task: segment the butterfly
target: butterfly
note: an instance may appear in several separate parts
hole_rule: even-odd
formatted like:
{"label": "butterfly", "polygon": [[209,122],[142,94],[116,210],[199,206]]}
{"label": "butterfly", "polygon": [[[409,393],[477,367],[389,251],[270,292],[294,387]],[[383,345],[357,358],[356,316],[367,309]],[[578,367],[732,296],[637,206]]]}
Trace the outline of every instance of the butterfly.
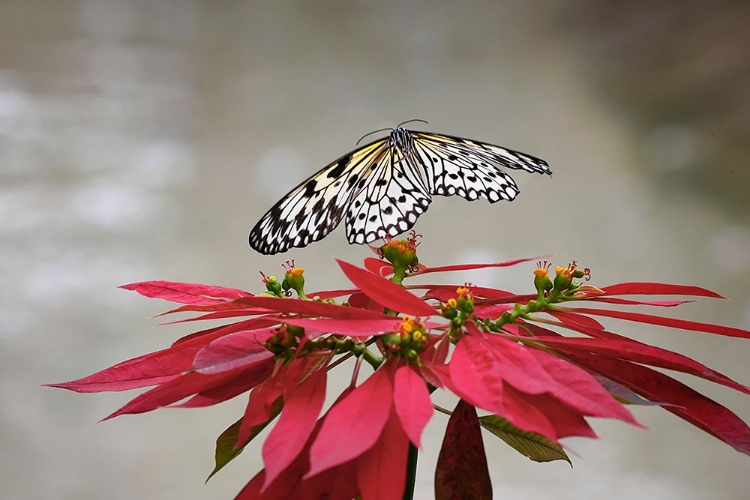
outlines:
{"label": "butterfly", "polygon": [[345,219],[348,243],[364,244],[406,232],[428,208],[434,195],[447,196],[457,195],[471,201],[484,197],[491,203],[503,200],[512,201],[520,192],[516,184],[503,168],[551,175],[551,170],[545,161],[527,154],[483,142],[441,134],[409,130],[403,127],[407,122],[424,120],[411,120],[391,129],[378,130],[364,136],[358,143],[368,135],[386,130],[391,130],[388,136],[357,148],[336,160],[297,186],[270,209],[253,228],[249,236],[250,247],[263,254],[274,254],[286,251],[293,247],[304,247],[325,237]]}

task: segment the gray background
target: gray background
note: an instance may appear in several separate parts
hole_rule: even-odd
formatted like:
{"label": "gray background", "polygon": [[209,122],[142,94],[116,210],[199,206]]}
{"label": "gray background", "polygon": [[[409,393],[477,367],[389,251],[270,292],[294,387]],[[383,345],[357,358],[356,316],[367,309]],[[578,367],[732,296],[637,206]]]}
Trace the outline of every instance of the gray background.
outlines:
{"label": "gray background", "polygon": [[[264,258],[249,249],[246,234],[266,209],[300,180],[350,149],[363,133],[415,117],[431,121],[427,129],[501,144],[547,159],[555,172],[552,179],[516,173],[523,194],[511,205],[437,198],[416,227],[425,236],[420,255],[427,264],[484,261],[554,253],[559,264],[575,258],[594,271],[594,284],[641,280],[693,283],[715,289],[733,301],[702,301],[679,312],[683,317],[749,328],[750,225],[750,80],[748,2],[626,2],[426,2],[38,1],[0,0],[0,278],[0,488],[3,498],[230,498],[259,469],[259,442],[204,487],[203,480],[212,467],[213,439],[242,412],[244,397],[215,408],[185,411],[165,410],[96,423],[135,394],[79,395],[38,385],[80,377],[140,353],[163,348],[190,329],[181,327],[153,328],[147,318],[168,306],[115,288],[120,284],[152,278],[202,282],[260,290],[258,270],[278,274],[287,256],[306,268],[311,290],[344,286],[332,256],[359,263],[370,251],[346,245],[342,229],[309,248]],[[750,484],[750,459],[658,408],[635,408],[648,432],[617,423],[594,421],[602,440],[567,440],[579,455],[572,470],[564,463],[534,464],[488,436],[486,442],[497,498],[743,498]],[[748,341],[606,322],[615,331],[687,353],[747,384]],[[436,457],[446,420],[438,414],[431,422],[419,466],[419,498],[430,498]],[[446,278],[521,291],[530,290],[532,266]],[[750,399],[716,386],[693,384],[750,422]],[[349,368],[341,368],[339,386],[349,377]]]}

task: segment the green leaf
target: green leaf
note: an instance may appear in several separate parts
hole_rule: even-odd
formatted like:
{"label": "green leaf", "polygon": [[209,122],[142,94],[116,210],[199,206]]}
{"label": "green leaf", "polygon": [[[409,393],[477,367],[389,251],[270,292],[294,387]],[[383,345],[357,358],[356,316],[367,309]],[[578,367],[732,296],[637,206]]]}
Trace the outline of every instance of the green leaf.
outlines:
{"label": "green leaf", "polygon": [[236,447],[242,419],[242,417],[223,431],[216,440],[215,457],[215,467],[206,480],[206,483],[221,469],[239,455],[243,451],[245,446],[250,442],[271,422],[279,415],[283,406],[283,400],[281,396],[272,403],[270,418],[264,423],[254,426],[251,430],[249,438],[242,446]]}
{"label": "green leaf", "polygon": [[479,418],[480,425],[490,432],[504,441],[513,448],[523,455],[536,462],[548,462],[558,460],[565,460],[572,465],[572,463],[567,455],[560,445],[536,433],[524,431],[516,427],[503,418],[496,415],[488,415]]}

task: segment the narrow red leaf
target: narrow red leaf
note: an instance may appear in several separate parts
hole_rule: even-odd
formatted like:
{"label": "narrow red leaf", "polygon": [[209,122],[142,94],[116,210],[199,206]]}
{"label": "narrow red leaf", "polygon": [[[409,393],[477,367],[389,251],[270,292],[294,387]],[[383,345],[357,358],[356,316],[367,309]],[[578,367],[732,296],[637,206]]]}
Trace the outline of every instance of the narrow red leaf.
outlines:
{"label": "narrow red leaf", "polygon": [[574,338],[551,338],[545,337],[534,340],[553,346],[566,353],[572,349],[635,362],[641,364],[649,365],[683,372],[721,384],[746,394],[750,394],[750,389],[722,374],[684,355],[629,339],[621,341],[608,339]]}
{"label": "narrow red leaf", "polygon": [[586,421],[580,410],[572,407],[550,394],[528,394],[521,392],[509,385],[506,385],[505,396],[505,404],[509,412],[526,416],[525,420],[539,425],[543,422],[553,429],[551,436],[544,436],[556,443],[564,437],[576,436],[594,438],[598,437]]}
{"label": "narrow red leaf", "polygon": [[403,497],[405,487],[409,442],[396,414],[393,409],[380,437],[372,448],[363,454],[357,461],[357,482],[362,500],[379,499],[387,500],[392,499],[397,500]]}
{"label": "narrow red leaf", "polygon": [[353,294],[349,297],[348,301],[351,307],[359,308],[373,311],[382,312],[385,310],[385,306],[375,301],[371,298],[362,292],[358,292]]}
{"label": "narrow red leaf", "polygon": [[200,392],[185,402],[178,405],[171,405],[172,408],[195,408],[211,406],[231,399],[251,389],[265,380],[271,375],[273,368],[273,363],[270,359],[266,362],[258,365],[257,369],[241,378],[233,379],[218,387]]}
{"label": "narrow red leaf", "polygon": [[332,334],[345,335],[355,338],[366,338],[374,335],[378,335],[395,331],[401,319],[391,316],[389,318],[383,319],[346,320],[325,318],[285,318],[284,323],[305,328],[306,334],[311,340],[322,334]]}
{"label": "narrow red leaf", "polygon": [[285,404],[278,422],[263,444],[262,452],[266,471],[264,488],[273,482],[298,456],[314,429],[325,399],[327,371],[323,368],[314,372],[298,386],[286,389],[284,398]]}
{"label": "narrow red leaf", "polygon": [[741,453],[750,455],[750,428],[735,414],[726,408],[689,387],[655,370],[630,362],[584,354],[569,354],[575,361],[591,370],[626,386],[649,400],[665,404],[664,409],[676,415],[728,444]]}
{"label": "narrow red leaf", "polygon": [[120,391],[160,384],[177,377],[191,366],[195,355],[202,347],[193,347],[185,349],[167,349],[148,354],[122,362],[83,378],[63,383],[46,384],[47,386],[62,388],[81,393],[90,393],[110,391]]}
{"label": "narrow red leaf", "polygon": [[604,296],[595,296],[588,299],[590,301],[599,302],[603,302],[621,305],[639,305],[663,307],[674,307],[685,304],[696,302],[693,300],[671,301],[642,301]]}
{"label": "narrow red leaf", "polygon": [[435,495],[437,500],[474,499],[487,499],[492,498],[492,487],[484,449],[479,421],[474,407],[461,399],[450,417],[438,459],[435,476]]}
{"label": "narrow red leaf", "polygon": [[324,419],[320,432],[310,450],[310,470],[305,477],[309,477],[358,457],[373,446],[380,435],[388,419],[392,403],[393,391],[392,384],[385,369],[380,369],[339,403],[330,409]]}
{"label": "narrow red leaf", "polygon": [[119,286],[119,288],[133,291],[150,298],[159,298],[173,302],[188,304],[201,304],[208,305],[230,301],[252,294],[238,289],[224,287],[190,283],[163,281],[146,281]]}
{"label": "narrow red leaf", "polygon": [[584,315],[575,313],[575,312],[547,309],[544,312],[558,319],[562,323],[566,325],[582,326],[601,330],[605,329],[603,325],[594,319]]}
{"label": "narrow red leaf", "polygon": [[319,298],[323,300],[340,297],[358,292],[358,289],[341,289],[337,290],[327,290],[308,293],[308,297],[313,298]]}
{"label": "narrow red leaf", "polygon": [[239,379],[245,377],[251,378],[255,371],[264,369],[261,365],[251,365],[240,370],[211,375],[205,375],[194,372],[190,372],[162,384],[138,396],[118,410],[103,419],[107,420],[123,414],[137,414],[147,412],[157,408],[166,406],[203,391],[216,388],[230,381],[235,378]]}
{"label": "narrow red leaf", "polygon": [[348,279],[363,292],[378,302],[391,309],[409,315],[426,317],[436,314],[435,309],[399,285],[376,274],[343,261],[337,259],[337,262]]}
{"label": "narrow red leaf", "polygon": [[265,329],[235,332],[218,338],[202,349],[196,354],[193,367],[197,372],[205,374],[214,374],[234,370],[249,365],[256,364],[273,357],[273,353],[268,350],[264,344],[275,332],[276,328],[263,328]]}
{"label": "narrow red leaf", "polygon": [[572,312],[611,317],[631,321],[688,330],[741,338],[750,338],[750,332],[742,329],[706,323],[695,322],[691,321],[632,312],[589,308],[566,309]]}
{"label": "narrow red leaf", "polygon": [[262,316],[257,318],[253,318],[197,332],[184,336],[173,343],[171,347],[202,346],[207,345],[216,339],[234,332],[243,331],[254,330],[279,324],[280,320],[276,317],[270,316]]}
{"label": "narrow red leaf", "polygon": [[[424,298],[433,298],[445,302],[451,298],[456,298],[458,286],[454,285],[421,284],[411,285],[406,285],[406,289],[415,290],[423,289],[426,290]],[[515,297],[515,294],[502,290],[484,287],[472,286],[470,288],[473,295],[480,298],[500,298]]]}
{"label": "narrow red leaf", "polygon": [[429,391],[425,382],[413,367],[404,365],[397,369],[394,379],[394,402],[395,410],[410,441],[416,446],[421,448],[421,435],[434,411]]}
{"label": "narrow red leaf", "polygon": [[621,283],[608,286],[601,288],[609,295],[680,295],[699,296],[715,298],[726,298],[712,291],[698,286],[659,283],[641,282],[631,282],[629,283]]}
{"label": "narrow red leaf", "polygon": [[500,267],[507,267],[526,262],[534,261],[550,256],[539,256],[541,257],[536,257],[516,259],[497,263],[479,264],[467,264],[453,265],[434,267],[427,267],[414,274],[424,274],[440,272],[458,271],[480,269]]}
{"label": "narrow red leaf", "polygon": [[272,408],[274,401],[282,395],[283,387],[279,384],[277,379],[270,379],[256,386],[250,394],[242,420],[238,434],[237,443],[237,448],[244,446],[251,435],[253,427],[268,421],[272,413]]}

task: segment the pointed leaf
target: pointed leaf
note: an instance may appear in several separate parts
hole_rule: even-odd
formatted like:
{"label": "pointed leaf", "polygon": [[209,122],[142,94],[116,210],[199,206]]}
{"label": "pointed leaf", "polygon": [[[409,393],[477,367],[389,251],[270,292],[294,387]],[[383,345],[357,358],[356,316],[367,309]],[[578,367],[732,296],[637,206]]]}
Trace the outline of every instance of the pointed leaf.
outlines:
{"label": "pointed leaf", "polygon": [[719,325],[689,321],[685,320],[631,312],[602,309],[584,308],[577,308],[571,311],[586,314],[597,315],[616,318],[631,321],[664,326],[681,329],[715,334],[733,337],[746,338],[750,338],[750,331]]}
{"label": "pointed leaf", "polygon": [[305,477],[311,477],[321,472],[351,460],[361,455],[373,446],[380,435],[389,417],[392,404],[393,390],[391,382],[385,369],[379,369],[362,384],[329,410],[325,417],[320,431],[310,450],[310,470]]}
{"label": "pointed leaf", "polygon": [[467,264],[453,265],[434,267],[428,267],[417,272],[412,274],[423,274],[441,272],[460,271],[469,270],[511,266],[526,262],[534,261],[550,256],[541,256],[539,257],[535,257],[516,259],[498,263],[478,264]]}
{"label": "pointed leaf", "polygon": [[668,284],[662,283],[635,282],[611,285],[601,289],[609,295],[680,295],[699,296],[715,298],[726,298],[712,291],[701,287],[687,285]]}
{"label": "pointed leaf", "polygon": [[382,277],[386,277],[390,276],[394,274],[393,266],[389,262],[374,258],[369,257],[364,260],[364,265],[366,269]]}
{"label": "pointed leaf", "polygon": [[434,409],[426,383],[413,367],[403,365],[396,370],[394,381],[394,402],[395,410],[406,434],[414,445],[421,448],[421,435],[425,427],[432,416]]}
{"label": "pointed leaf", "polygon": [[297,457],[315,428],[326,394],[326,380],[327,372],[324,367],[313,373],[298,386],[286,390],[284,409],[278,423],[269,435],[263,445],[262,451],[266,472],[264,487],[274,481],[284,469],[290,465]]}
{"label": "pointed leaf", "polygon": [[173,302],[188,304],[200,304],[209,305],[223,302],[232,301],[238,298],[251,295],[250,293],[237,289],[199,284],[163,281],[146,281],[119,286],[119,288],[133,291],[150,298],[159,298]]}
{"label": "pointed leaf", "polygon": [[472,499],[487,499],[492,498],[492,487],[478,419],[475,408],[464,401],[460,399],[450,418],[438,459],[435,476],[435,495],[437,500]]}
{"label": "pointed leaf", "polygon": [[489,415],[478,418],[481,426],[505,442],[517,451],[531,460],[537,462],[548,462],[558,460],[564,460],[573,465],[568,456],[560,445],[538,434],[521,430],[505,419],[496,415]]}
{"label": "pointed leaf", "polygon": [[728,444],[741,453],[750,455],[750,427],[731,411],[687,386],[655,370],[629,362],[587,355],[570,354],[569,356],[581,365],[624,385],[652,401],[667,403],[665,409]]}
{"label": "pointed leaf", "polygon": [[338,259],[337,262],[348,279],[363,292],[389,309],[413,316],[430,316],[436,314],[436,310],[399,285],[376,274]]}
{"label": "pointed leaf", "polygon": [[357,481],[362,499],[401,499],[404,493],[409,445],[409,441],[394,410],[392,410],[382,434],[373,447],[362,455],[357,461]]}
{"label": "pointed leaf", "polygon": [[305,328],[306,334],[311,340],[322,334],[332,334],[345,335],[354,338],[367,338],[374,335],[378,335],[391,332],[396,331],[401,320],[393,316],[383,319],[360,319],[346,320],[327,318],[285,318],[284,323]]}
{"label": "pointed leaf", "polygon": [[276,328],[265,328],[259,330],[243,331],[232,333],[218,338],[202,349],[196,354],[193,367],[197,372],[205,374],[216,374],[263,362],[273,357],[273,353],[266,348],[264,343],[276,332]]}

